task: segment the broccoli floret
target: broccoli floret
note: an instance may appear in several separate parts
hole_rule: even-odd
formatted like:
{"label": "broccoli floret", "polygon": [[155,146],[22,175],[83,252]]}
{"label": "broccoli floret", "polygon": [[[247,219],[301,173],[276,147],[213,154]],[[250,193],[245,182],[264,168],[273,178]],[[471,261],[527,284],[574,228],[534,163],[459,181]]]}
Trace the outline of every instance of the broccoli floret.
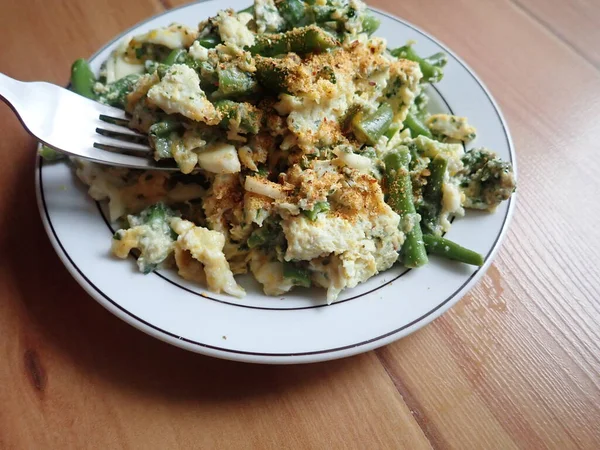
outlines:
{"label": "broccoli floret", "polygon": [[495,153],[484,148],[469,150],[462,158],[463,168],[459,174],[460,188],[464,195],[463,206],[467,208],[480,209],[493,211],[502,201],[507,200],[517,187],[511,163],[500,159]]}

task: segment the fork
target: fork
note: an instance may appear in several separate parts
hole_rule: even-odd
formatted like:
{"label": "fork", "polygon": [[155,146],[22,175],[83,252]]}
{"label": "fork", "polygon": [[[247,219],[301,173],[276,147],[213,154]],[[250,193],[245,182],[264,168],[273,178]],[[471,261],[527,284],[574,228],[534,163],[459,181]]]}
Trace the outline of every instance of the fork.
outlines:
{"label": "fork", "polygon": [[127,128],[129,120],[123,110],[102,104],[86,98],[59,86],[44,82],[20,82],[0,73],[0,99],[4,100],[15,113],[26,130],[39,141],[55,150],[103,164],[140,169],[150,169],[173,170],[169,167],[158,166],[150,157],[152,151],[148,144],[147,136]]}

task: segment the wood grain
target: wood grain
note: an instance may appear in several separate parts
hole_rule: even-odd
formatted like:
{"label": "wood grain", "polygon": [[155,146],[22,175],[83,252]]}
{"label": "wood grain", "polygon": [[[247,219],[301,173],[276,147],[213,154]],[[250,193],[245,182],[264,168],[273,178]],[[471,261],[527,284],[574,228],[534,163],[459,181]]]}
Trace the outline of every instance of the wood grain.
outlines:
{"label": "wood grain", "polygon": [[513,0],[514,4],[564,42],[568,46],[588,60],[596,67],[600,69],[600,49],[598,45],[600,38],[600,3],[596,1],[584,0],[572,0],[568,1],[556,0]]}
{"label": "wood grain", "polygon": [[[0,180],[0,433],[0,449],[55,448],[493,448],[598,448],[600,444],[600,303],[600,237],[595,226],[600,214],[594,199],[600,195],[600,158],[600,74],[597,69],[597,5],[578,1],[505,0],[430,0],[424,8],[418,0],[373,0],[373,5],[409,20],[447,43],[482,77],[502,107],[511,128],[518,154],[519,190],[515,218],[497,260],[471,294],[433,324],[403,340],[377,351],[345,360],[306,366],[288,367],[253,366],[216,360],[178,350],[136,331],[101,308],[71,279],[51,248],[38,216],[33,185],[34,144],[8,109],[0,105],[3,134],[0,151],[5,163]],[[77,57],[89,55],[114,34],[155,13],[178,4],[178,0],[99,1],[83,0],[61,3],[51,8],[35,0],[7,1],[0,16],[0,71],[18,78],[67,82],[69,64]]]}
{"label": "wood grain", "polygon": [[[600,114],[600,74],[581,57],[511,3],[491,1],[460,2],[466,6],[453,22],[445,20],[457,5],[433,0],[429,6],[438,12],[435,19],[420,8],[389,6],[390,10],[425,28],[457,50],[485,81],[502,106],[514,136],[519,166],[519,188],[516,215],[498,259],[481,283],[460,304],[421,334],[377,351],[390,373],[419,400],[420,413],[435,424],[435,434],[448,446],[458,448],[467,441],[477,448],[548,447],[563,448],[593,448],[600,438],[594,423],[600,419],[599,332],[598,234],[593,232],[593,215],[588,198],[580,194],[584,188],[592,198],[600,194],[600,183],[591,175],[600,168],[598,157],[600,128],[594,118]],[[423,383],[424,372],[442,382],[432,385]],[[511,55],[498,65],[499,55]],[[456,33],[456,29],[468,29],[470,33]],[[552,80],[570,80],[561,85]],[[482,21],[488,15],[495,20]],[[510,22],[511,34],[505,31]],[[468,427],[474,421],[480,426]]]}

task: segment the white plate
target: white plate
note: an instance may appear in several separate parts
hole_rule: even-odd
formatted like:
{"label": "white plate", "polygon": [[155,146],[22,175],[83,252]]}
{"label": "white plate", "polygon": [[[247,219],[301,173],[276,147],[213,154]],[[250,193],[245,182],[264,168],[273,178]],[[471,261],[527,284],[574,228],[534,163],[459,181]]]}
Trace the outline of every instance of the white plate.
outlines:
{"label": "white plate", "polygon": [[[314,362],[350,356],[382,346],[403,337],[435,319],[460,299],[481,276],[489,265],[505,233],[516,199],[501,205],[495,214],[469,212],[465,218],[457,219],[447,237],[485,255],[485,265],[478,269],[433,258],[427,267],[410,271],[396,267],[341,295],[338,301],[329,307],[325,303],[325,291],[300,289],[284,298],[266,297],[250,277],[241,277],[241,282],[248,290],[248,295],[242,300],[211,293],[178,277],[174,272],[162,271],[144,276],[138,272],[132,258],[126,261],[117,260],[108,254],[113,230],[103,214],[103,208],[86,195],[85,188],[75,180],[69,168],[63,163],[49,164],[39,160],[36,174],[38,201],[43,222],[55,249],[67,268],[88,293],[115,315],[150,335],[182,348],[211,356],[248,362],[281,364]],[[430,90],[434,108],[466,116],[478,129],[478,137],[472,145],[490,147],[515,165],[514,151],[509,133],[498,107],[485,87],[464,63],[440,43],[414,26],[380,11],[373,11],[382,22],[377,34],[387,39],[389,47],[394,48],[411,39],[417,41],[416,50],[425,56],[442,50],[450,55],[443,81]],[[117,37],[91,58],[92,67],[96,70],[123,37],[175,22],[194,25],[226,6],[239,10],[246,7],[250,0],[230,0],[226,3],[217,1],[187,5],[164,13],[140,24]]]}

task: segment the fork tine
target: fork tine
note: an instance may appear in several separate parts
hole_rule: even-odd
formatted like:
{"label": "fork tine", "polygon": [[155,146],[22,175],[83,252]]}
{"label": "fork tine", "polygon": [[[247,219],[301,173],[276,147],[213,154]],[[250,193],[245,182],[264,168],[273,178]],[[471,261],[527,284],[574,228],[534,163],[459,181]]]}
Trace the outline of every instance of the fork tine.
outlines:
{"label": "fork tine", "polygon": [[[143,145],[148,145],[148,140],[147,136],[141,134],[119,131],[103,129],[104,128],[96,128],[96,132],[101,135],[104,136],[124,141],[125,142],[135,143]],[[124,128],[119,127],[115,127],[121,130]]]}
{"label": "fork tine", "polygon": [[116,117],[100,114],[99,117],[100,121],[117,126],[128,127],[129,121],[129,119],[125,118]]}
{"label": "fork tine", "polygon": [[133,142],[126,142],[122,140],[106,136],[101,135],[97,135],[94,141],[94,147],[116,152],[126,152],[143,153],[148,154],[151,152],[151,148],[147,145],[142,144]]}
{"label": "fork tine", "polygon": [[[156,168],[156,163],[149,158],[124,154],[105,150],[97,147],[94,151],[84,156],[87,159],[101,164],[115,166],[119,166],[140,169],[151,169]],[[169,170],[168,168],[163,170]]]}
{"label": "fork tine", "polygon": [[116,133],[130,135],[128,136],[133,136],[142,137],[147,139],[148,137],[147,135],[126,127],[112,123],[100,121],[96,124],[98,128],[107,132]]}

